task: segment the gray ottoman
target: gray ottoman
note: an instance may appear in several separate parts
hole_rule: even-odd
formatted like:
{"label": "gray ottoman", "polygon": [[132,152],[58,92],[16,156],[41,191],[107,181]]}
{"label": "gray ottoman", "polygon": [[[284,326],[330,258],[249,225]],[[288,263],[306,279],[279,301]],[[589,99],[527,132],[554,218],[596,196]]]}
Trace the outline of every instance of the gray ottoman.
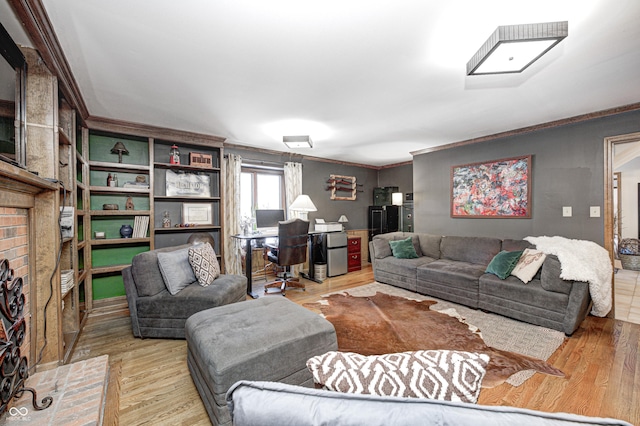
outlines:
{"label": "gray ottoman", "polygon": [[185,329],[188,349],[188,367],[211,420],[214,425],[231,425],[231,418],[226,403],[226,391],[238,380],[271,381],[313,387],[313,377],[306,367],[306,361],[310,358],[338,348],[335,331],[332,324],[320,316],[285,298],[277,297],[264,297],[259,299],[247,301],[201,311],[188,318]]}

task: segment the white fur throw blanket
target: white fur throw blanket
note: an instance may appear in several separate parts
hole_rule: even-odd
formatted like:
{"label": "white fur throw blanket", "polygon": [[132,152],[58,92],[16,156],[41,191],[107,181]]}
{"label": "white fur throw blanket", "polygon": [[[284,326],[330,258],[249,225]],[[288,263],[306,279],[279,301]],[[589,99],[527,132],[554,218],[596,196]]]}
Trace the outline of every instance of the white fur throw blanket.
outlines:
{"label": "white fur throw blanket", "polygon": [[528,237],[524,239],[535,245],[537,249],[547,254],[556,255],[561,263],[561,270],[560,279],[588,282],[590,294],[593,301],[592,314],[596,316],[603,317],[609,313],[612,307],[612,278],[613,270],[609,254],[603,247],[591,241],[569,239],[557,236],[552,237],[543,236],[539,237]]}

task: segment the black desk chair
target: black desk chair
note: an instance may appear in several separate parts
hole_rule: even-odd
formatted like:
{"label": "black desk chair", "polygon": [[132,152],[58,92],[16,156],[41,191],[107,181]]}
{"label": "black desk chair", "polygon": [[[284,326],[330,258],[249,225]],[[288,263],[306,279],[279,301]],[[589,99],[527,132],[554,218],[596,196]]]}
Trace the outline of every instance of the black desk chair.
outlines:
{"label": "black desk chair", "polygon": [[307,258],[307,245],[309,226],[309,222],[301,219],[289,219],[291,220],[279,222],[278,231],[278,247],[272,247],[267,255],[269,260],[280,267],[284,268],[284,273],[282,277],[276,281],[265,285],[265,293],[267,293],[269,288],[279,288],[284,297],[286,288],[300,288],[305,290],[305,284],[300,282],[298,278],[291,275],[289,266],[304,263]]}

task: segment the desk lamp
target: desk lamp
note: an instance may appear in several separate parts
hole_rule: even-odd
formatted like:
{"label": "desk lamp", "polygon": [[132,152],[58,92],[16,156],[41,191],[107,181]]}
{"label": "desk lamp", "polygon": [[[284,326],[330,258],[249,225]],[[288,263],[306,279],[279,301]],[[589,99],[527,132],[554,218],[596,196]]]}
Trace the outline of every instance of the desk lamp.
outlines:
{"label": "desk lamp", "polygon": [[300,194],[289,207],[290,210],[300,212],[300,218],[304,220],[308,220],[308,212],[313,211],[317,211],[316,207],[307,194]]}
{"label": "desk lamp", "polygon": [[338,218],[338,223],[340,223],[342,224],[342,228],[343,232],[345,228],[345,223],[348,223],[348,219],[345,214],[341,215],[339,219]]}

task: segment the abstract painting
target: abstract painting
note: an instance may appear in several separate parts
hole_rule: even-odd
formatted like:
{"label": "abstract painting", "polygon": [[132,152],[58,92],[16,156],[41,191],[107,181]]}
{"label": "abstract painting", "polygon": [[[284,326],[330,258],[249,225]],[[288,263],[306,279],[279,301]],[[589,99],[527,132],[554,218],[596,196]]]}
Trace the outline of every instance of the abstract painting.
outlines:
{"label": "abstract painting", "polygon": [[531,218],[531,155],[527,156],[503,159],[482,163],[475,163],[451,167],[451,217],[460,218]]}

